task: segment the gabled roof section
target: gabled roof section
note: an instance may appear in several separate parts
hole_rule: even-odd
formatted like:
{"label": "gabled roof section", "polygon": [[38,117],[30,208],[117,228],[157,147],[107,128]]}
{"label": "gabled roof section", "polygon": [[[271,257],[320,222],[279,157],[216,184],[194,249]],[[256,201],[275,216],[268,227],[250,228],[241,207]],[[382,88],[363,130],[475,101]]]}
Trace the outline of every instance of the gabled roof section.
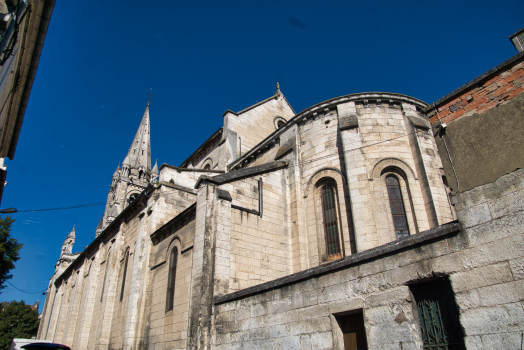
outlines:
{"label": "gabled roof section", "polygon": [[285,97],[280,90],[278,83],[277,84],[277,89],[276,93],[272,96],[249,107],[242,110],[238,112],[234,112],[230,110],[229,109],[224,112],[223,115],[224,116],[229,113],[233,114],[238,116],[239,115],[244,113],[265,103],[280,96],[282,96],[283,99],[287,104],[293,112],[295,115],[296,113],[295,111],[289,102]]}
{"label": "gabled roof section", "polygon": [[184,168],[188,166],[191,159],[208,145],[218,137],[222,135],[223,129],[221,126],[216,132],[215,132],[196,150],[178,167],[183,168]]}

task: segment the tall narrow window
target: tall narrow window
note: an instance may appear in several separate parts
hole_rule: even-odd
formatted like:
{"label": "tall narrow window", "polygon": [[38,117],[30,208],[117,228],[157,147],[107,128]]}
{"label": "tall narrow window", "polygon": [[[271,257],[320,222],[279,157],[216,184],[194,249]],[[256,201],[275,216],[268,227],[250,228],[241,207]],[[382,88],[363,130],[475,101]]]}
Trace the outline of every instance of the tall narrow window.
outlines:
{"label": "tall narrow window", "polygon": [[171,252],[169,260],[168,282],[167,289],[166,311],[173,310],[174,300],[175,288],[176,272],[178,253],[177,247],[174,247]]}
{"label": "tall narrow window", "polygon": [[409,230],[407,222],[406,214],[401,191],[398,178],[392,175],[388,175],[386,178],[386,182],[387,188],[393,220],[395,232],[398,240],[399,239],[409,236]]}
{"label": "tall narrow window", "polygon": [[108,271],[110,260],[111,252],[109,252],[106,259],[105,264],[106,264],[104,274],[102,288],[101,292],[100,301],[101,303],[103,300],[103,299],[106,283]]}
{"label": "tall narrow window", "polygon": [[321,192],[322,205],[323,219],[324,228],[326,240],[326,252],[328,257],[331,256],[341,254],[340,244],[337,223],[337,218],[335,198],[335,189],[331,184],[327,184],[322,187]]}
{"label": "tall narrow window", "polygon": [[129,250],[127,250],[126,253],[124,265],[124,269],[123,273],[121,289],[120,299],[120,303],[123,300],[125,285],[127,268],[128,264],[129,254]]}

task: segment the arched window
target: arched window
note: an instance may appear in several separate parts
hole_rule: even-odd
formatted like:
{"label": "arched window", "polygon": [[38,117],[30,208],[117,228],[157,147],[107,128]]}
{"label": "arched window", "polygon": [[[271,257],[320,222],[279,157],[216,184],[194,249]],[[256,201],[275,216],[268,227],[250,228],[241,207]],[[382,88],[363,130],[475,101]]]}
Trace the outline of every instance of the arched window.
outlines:
{"label": "arched window", "polygon": [[211,170],[211,165],[210,164],[206,164],[204,167],[204,170]]}
{"label": "arched window", "polygon": [[167,290],[166,311],[173,310],[174,300],[175,288],[176,272],[178,253],[177,247],[173,247],[170,254],[169,261],[168,282],[167,286]]}
{"label": "arched window", "polygon": [[129,248],[126,252],[124,267],[123,275],[122,280],[121,290],[120,299],[120,303],[123,299],[125,287],[126,275],[128,263],[129,255]]}
{"label": "arched window", "polygon": [[336,196],[335,187],[329,183],[322,186],[321,191],[323,221],[326,243],[326,254],[328,257],[342,254],[341,253],[340,242],[338,230],[337,215],[337,208],[335,196]]}
{"label": "arched window", "polygon": [[407,221],[405,208],[404,204],[401,190],[398,178],[393,175],[388,175],[386,178],[386,182],[387,190],[389,198],[390,206],[393,219],[394,227],[397,239],[400,239],[409,236],[409,230]]}
{"label": "arched window", "polygon": [[143,173],[144,173],[143,170],[139,170],[138,178],[141,179],[142,179]]}
{"label": "arched window", "polygon": [[111,251],[109,251],[105,263],[105,268],[102,287],[100,298],[100,302],[102,302],[107,281],[106,281],[108,277],[108,272],[111,254]]}
{"label": "arched window", "polygon": [[285,122],[281,120],[280,120],[278,121],[277,122],[277,127],[280,128],[285,125]]}

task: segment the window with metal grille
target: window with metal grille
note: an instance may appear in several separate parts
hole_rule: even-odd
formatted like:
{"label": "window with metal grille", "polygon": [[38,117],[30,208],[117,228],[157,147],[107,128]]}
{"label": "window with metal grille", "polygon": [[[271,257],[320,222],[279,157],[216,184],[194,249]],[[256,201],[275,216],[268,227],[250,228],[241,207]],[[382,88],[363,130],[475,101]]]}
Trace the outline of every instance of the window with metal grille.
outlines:
{"label": "window with metal grille", "polygon": [[322,186],[321,193],[322,204],[323,222],[326,241],[326,252],[328,257],[334,255],[341,254],[340,243],[337,222],[337,209],[335,196],[336,194],[334,186],[327,184]]}
{"label": "window with metal grille", "polygon": [[398,177],[389,174],[386,178],[386,182],[392,216],[393,218],[394,227],[397,239],[400,239],[409,236],[409,231],[403,199]]}
{"label": "window with metal grille", "polygon": [[122,280],[121,291],[120,298],[120,302],[123,300],[125,285],[127,268],[128,264],[129,254],[129,250],[127,250],[126,253],[124,267],[123,275]]}
{"label": "window with metal grille", "polygon": [[178,251],[175,246],[171,251],[169,261],[168,281],[167,290],[166,311],[170,311],[173,310],[174,302],[175,286]]}
{"label": "window with metal grille", "polygon": [[412,292],[416,303],[422,336],[424,350],[465,350],[464,336],[459,319],[459,315],[450,281],[444,278],[439,280],[417,285],[409,286]]}

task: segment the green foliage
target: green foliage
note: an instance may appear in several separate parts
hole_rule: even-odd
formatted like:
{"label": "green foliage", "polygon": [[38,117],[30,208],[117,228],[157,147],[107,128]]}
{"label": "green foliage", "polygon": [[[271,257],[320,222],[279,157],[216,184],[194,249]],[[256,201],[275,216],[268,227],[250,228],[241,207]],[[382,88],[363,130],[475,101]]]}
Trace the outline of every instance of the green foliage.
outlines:
{"label": "green foliage", "polygon": [[172,184],[174,184],[174,180],[172,179],[171,179],[168,181]]}
{"label": "green foliage", "polygon": [[30,306],[26,305],[24,301],[17,302],[16,300],[9,303],[6,302],[0,303],[0,349],[7,349],[13,338],[24,338],[29,339],[37,333],[39,324],[38,311],[33,311]]}
{"label": "green foliage", "polygon": [[6,218],[0,218],[0,290],[5,288],[5,282],[13,276],[8,272],[15,267],[14,263],[20,259],[19,252],[23,245],[15,239],[10,236],[11,226],[14,221],[16,221],[9,216],[4,217]]}

